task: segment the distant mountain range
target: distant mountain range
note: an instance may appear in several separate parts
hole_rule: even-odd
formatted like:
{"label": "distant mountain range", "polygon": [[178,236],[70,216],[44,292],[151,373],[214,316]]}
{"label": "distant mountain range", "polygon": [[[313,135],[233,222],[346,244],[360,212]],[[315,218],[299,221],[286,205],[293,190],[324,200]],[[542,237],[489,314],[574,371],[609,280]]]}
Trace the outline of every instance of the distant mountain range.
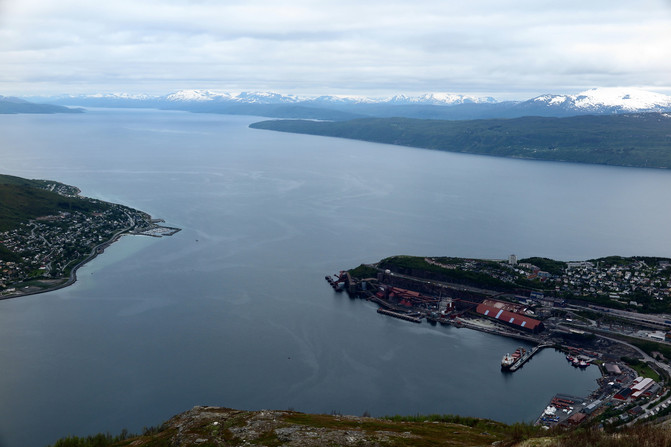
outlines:
{"label": "distant mountain range", "polygon": [[575,95],[543,95],[524,101],[498,101],[493,98],[447,93],[429,93],[417,96],[398,95],[381,98],[342,95],[320,96],[306,96],[286,95],[270,92],[244,92],[236,94],[212,90],[183,90],[162,96],[119,94],[103,94],[33,98],[39,101],[61,106],[155,108],[196,112],[262,116],[281,118],[298,118],[332,120],[336,121],[367,117],[398,117],[458,120],[500,118],[513,118],[526,116],[563,117],[582,115],[603,115],[648,112],[671,112],[671,96],[633,88],[594,88]]}
{"label": "distant mountain range", "polygon": [[326,104],[330,105],[351,104],[381,104],[404,105],[418,104],[427,105],[453,105],[467,103],[498,103],[493,97],[478,97],[474,96],[448,93],[429,93],[418,96],[396,95],[390,97],[376,98],[361,96],[343,95],[307,96],[285,95],[272,92],[243,92],[235,94],[214,90],[180,90],[180,91],[161,96],[154,96],[143,94],[134,95],[123,93],[117,94],[65,95],[50,97],[35,97],[43,101],[63,103],[100,102],[159,103],[203,103],[208,102],[258,104]]}

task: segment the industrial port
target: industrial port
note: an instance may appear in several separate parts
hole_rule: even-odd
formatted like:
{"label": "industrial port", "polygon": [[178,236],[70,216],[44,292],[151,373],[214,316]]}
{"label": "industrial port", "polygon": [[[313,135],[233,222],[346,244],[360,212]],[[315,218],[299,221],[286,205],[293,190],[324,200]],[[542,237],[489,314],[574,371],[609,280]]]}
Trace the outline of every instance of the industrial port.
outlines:
{"label": "industrial port", "polygon": [[[590,420],[613,425],[619,425],[659,417],[671,417],[671,391],[668,387],[671,368],[663,354],[652,357],[632,344],[617,338],[611,324],[605,328],[599,320],[591,321],[578,317],[588,309],[594,314],[594,308],[551,298],[532,290],[519,290],[504,292],[475,284],[452,283],[424,275],[395,271],[372,265],[365,267],[366,277],[353,276],[348,270],[324,277],[336,293],[345,293],[352,299],[365,299],[378,305],[378,314],[416,324],[420,324],[425,321],[429,324],[471,329],[520,340],[533,347],[521,347],[511,353],[502,353],[501,365],[492,365],[506,374],[513,373],[529,363],[537,352],[546,348],[561,350],[566,356],[568,368],[600,368],[602,376],[595,391],[589,396],[582,397],[557,395],[550,401],[535,423],[549,427],[557,425],[578,425]],[[641,320],[648,321],[637,313],[627,320],[626,315],[619,324],[632,326],[619,332],[631,333],[636,329],[639,337],[645,337],[647,333],[641,331]],[[644,377],[623,359],[635,359],[648,367],[655,378]],[[656,333],[668,329],[656,323],[657,319],[653,318],[647,331]]]}

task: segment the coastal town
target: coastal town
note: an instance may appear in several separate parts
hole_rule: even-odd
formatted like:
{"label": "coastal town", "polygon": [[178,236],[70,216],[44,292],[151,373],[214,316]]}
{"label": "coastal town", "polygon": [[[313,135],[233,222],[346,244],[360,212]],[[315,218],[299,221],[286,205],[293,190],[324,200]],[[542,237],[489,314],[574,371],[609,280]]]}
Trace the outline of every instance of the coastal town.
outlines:
{"label": "coastal town", "polygon": [[671,311],[671,260],[662,258],[642,257],[625,258],[617,256],[611,256],[597,260],[569,262],[556,261],[544,258],[532,258],[518,262],[516,255],[510,255],[507,260],[499,261],[448,258],[449,264],[427,258],[426,262],[445,268],[487,275],[502,282],[544,292],[552,296],[600,302],[617,309],[634,308],[653,311]]}
{"label": "coastal town", "polygon": [[[140,234],[157,237],[175,234],[179,229],[159,225],[160,221],[154,220],[146,213],[124,206],[86,198],[80,198],[89,206],[37,217],[21,223],[12,229],[0,232],[0,274],[0,299],[42,292],[69,285],[74,282],[76,269],[84,263],[92,259],[123,234]],[[47,183],[44,188],[62,196],[72,198],[78,196],[79,189],[58,183]]]}
{"label": "coastal town", "polygon": [[555,395],[536,420],[537,424],[549,428],[559,425],[574,426],[590,422],[611,427],[671,418],[671,364],[671,318],[665,312],[647,313],[641,309],[667,309],[671,284],[669,259],[611,257],[588,261],[563,262],[542,258],[517,259],[514,254],[505,260],[483,260],[456,258],[426,258],[399,256],[325,277],[336,292],[347,292],[351,298],[360,298],[376,303],[380,314],[418,324],[424,321],[432,325],[472,329],[519,340],[521,345],[514,353],[503,353],[500,367],[503,374],[511,374],[532,360],[535,353],[543,349],[557,349],[567,358],[567,368],[599,368],[601,375],[590,396]]}

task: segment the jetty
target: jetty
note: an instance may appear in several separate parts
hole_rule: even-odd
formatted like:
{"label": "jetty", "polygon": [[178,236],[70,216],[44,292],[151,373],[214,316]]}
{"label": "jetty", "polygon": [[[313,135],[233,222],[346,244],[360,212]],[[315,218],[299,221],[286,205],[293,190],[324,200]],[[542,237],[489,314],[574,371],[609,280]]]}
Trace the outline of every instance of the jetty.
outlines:
{"label": "jetty", "polygon": [[382,308],[378,308],[377,312],[381,314],[382,314],[390,316],[404,320],[416,323],[421,323],[421,319],[410,315],[392,311],[387,309]]}
{"label": "jetty", "polygon": [[525,363],[533,357],[537,352],[546,347],[551,346],[548,344],[541,344],[524,353],[517,362],[516,362],[510,367],[509,372],[513,372],[519,369]]}

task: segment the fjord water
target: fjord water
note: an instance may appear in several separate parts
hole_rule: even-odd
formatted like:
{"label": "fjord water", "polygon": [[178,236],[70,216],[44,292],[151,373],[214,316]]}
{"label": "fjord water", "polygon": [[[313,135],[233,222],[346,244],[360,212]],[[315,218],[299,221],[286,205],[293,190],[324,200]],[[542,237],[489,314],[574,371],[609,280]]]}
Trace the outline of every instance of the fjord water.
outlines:
{"label": "fjord water", "polygon": [[449,413],[487,417],[508,422],[533,420],[556,392],[585,395],[596,388],[597,368],[571,369],[559,353],[546,349],[514,375],[499,372],[501,355],[514,350],[520,342],[468,330],[418,325],[378,315],[371,304],[333,293],[323,276],[396,254],[504,258],[511,254],[578,260],[610,255],[670,255],[671,172],[665,171],[502,159],[247,129],[257,118],[142,110],[98,110],[81,115],[1,115],[1,172],[31,178],[50,178],[82,188],[82,194],[139,208],[184,230],[170,238],[126,236],[80,270],[78,283],[64,290],[0,302],[0,447],[43,446],[69,434],[80,435],[155,425],[195,405],[217,405],[245,409],[292,409],[309,412],[379,415]]}

